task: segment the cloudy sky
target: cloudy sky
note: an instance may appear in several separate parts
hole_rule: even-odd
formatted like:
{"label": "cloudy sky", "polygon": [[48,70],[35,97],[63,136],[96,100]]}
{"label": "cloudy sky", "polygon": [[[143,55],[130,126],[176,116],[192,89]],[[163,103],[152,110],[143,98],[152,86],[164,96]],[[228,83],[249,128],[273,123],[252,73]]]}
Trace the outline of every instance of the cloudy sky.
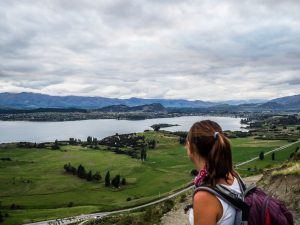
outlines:
{"label": "cloudy sky", "polygon": [[259,0],[237,1],[203,0],[199,1],[185,0],[102,0],[98,1],[76,0],[18,0],[0,0],[0,92],[36,92],[54,95],[75,95],[126,98],[134,97],[151,98],[218,100],[241,99],[268,99],[300,93],[300,0]]}

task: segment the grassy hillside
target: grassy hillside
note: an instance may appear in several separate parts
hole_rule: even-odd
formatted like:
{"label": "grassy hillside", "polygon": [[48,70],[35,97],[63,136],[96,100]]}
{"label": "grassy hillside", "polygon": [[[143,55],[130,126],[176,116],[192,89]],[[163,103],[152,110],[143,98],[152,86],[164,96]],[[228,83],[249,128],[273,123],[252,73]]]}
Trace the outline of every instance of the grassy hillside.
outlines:
{"label": "grassy hillside", "polygon": [[[108,210],[141,204],[169,193],[183,187],[194,179],[189,173],[194,167],[187,157],[185,147],[178,144],[178,137],[158,132],[145,132],[146,139],[155,139],[158,143],[156,149],[148,151],[148,159],[144,162],[124,155],[120,155],[107,151],[90,149],[79,146],[62,146],[60,150],[42,149],[26,149],[13,146],[0,146],[0,158],[10,158],[12,161],[0,160],[0,199],[3,211],[9,215],[2,224],[18,224],[53,218],[60,218],[85,213]],[[256,140],[252,138],[239,138],[232,140],[234,162],[241,162],[256,156],[262,151],[267,151],[288,143],[284,141],[272,141]],[[83,164],[87,170],[100,171],[102,178],[101,182],[90,182],[68,174],[64,172],[63,165],[70,162],[74,167]],[[109,170],[113,178],[117,173],[126,178],[128,184],[118,189],[104,187],[104,177],[107,170]],[[287,159],[295,147],[293,146],[290,150],[282,151],[276,162]],[[262,168],[273,162],[255,162],[256,167]],[[20,209],[10,209],[13,204],[20,206]],[[253,173],[246,170],[239,171],[245,174]],[[70,202],[74,203],[72,207],[67,207]]]}

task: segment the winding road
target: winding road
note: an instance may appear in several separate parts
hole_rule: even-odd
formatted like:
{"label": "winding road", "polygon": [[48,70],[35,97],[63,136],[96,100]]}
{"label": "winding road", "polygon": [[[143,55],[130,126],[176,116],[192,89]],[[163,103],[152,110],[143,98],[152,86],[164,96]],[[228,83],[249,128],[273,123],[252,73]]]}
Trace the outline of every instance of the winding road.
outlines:
{"label": "winding road", "polygon": [[[144,208],[164,201],[179,195],[193,188],[193,185],[190,186],[179,191],[173,194],[167,196],[158,200],[153,201],[142,205],[126,209],[118,210],[107,212],[103,212],[88,214],[84,214],[77,216],[60,219],[43,221],[39,222],[24,224],[25,225],[65,225],[77,222],[81,222],[80,225],[82,225],[88,220],[92,219],[106,217],[104,216],[120,213],[128,212]],[[269,151],[264,154],[266,155],[270,154],[274,152],[283,150],[295,144],[296,144],[300,143],[300,141],[297,141],[280,147]],[[234,166],[237,167],[241,166],[258,159],[260,157],[255,157],[251,159],[237,164]]]}

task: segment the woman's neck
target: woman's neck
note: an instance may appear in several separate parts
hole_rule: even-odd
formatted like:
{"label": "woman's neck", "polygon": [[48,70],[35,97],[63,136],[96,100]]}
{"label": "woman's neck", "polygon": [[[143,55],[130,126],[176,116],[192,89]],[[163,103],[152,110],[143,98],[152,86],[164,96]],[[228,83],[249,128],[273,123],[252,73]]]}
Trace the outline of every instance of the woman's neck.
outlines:
{"label": "woman's neck", "polygon": [[230,172],[227,177],[227,181],[225,178],[221,178],[217,179],[217,182],[215,183],[219,184],[232,185],[234,181],[234,177]]}

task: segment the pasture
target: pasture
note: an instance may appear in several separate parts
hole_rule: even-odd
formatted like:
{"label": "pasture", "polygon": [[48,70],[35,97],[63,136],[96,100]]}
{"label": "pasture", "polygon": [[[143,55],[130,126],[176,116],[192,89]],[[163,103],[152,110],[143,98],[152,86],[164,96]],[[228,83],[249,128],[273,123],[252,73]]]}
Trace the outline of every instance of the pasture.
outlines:
{"label": "pasture", "polygon": [[[72,145],[61,146],[60,150],[42,149],[32,149],[18,148],[14,145],[0,146],[0,158],[10,158],[11,161],[0,160],[0,201],[3,212],[9,214],[3,225],[28,223],[35,221],[67,217],[87,213],[117,209],[141,204],[166,195],[184,187],[194,179],[189,173],[194,167],[187,157],[185,147],[178,143],[178,137],[158,132],[141,133],[149,139],[154,139],[158,142],[156,149],[147,151],[148,159],[144,162],[125,155],[116,154],[109,151],[98,150]],[[262,151],[266,152],[280,146],[287,144],[289,142],[276,140],[269,141],[257,140],[252,137],[232,139],[233,159],[235,163],[241,162],[257,156]],[[100,182],[89,182],[64,172],[63,165],[70,162],[74,166],[81,164],[88,170],[99,171],[102,177]],[[263,168],[288,159],[291,152],[295,150],[295,145],[288,149],[277,153],[275,161],[269,160],[270,155],[263,161],[258,160],[242,167],[240,171],[244,176],[253,173],[246,169],[250,167]],[[126,178],[127,184],[119,189],[104,186],[104,176],[109,169],[112,178],[118,174]],[[11,209],[13,204],[20,206],[20,209]]]}

